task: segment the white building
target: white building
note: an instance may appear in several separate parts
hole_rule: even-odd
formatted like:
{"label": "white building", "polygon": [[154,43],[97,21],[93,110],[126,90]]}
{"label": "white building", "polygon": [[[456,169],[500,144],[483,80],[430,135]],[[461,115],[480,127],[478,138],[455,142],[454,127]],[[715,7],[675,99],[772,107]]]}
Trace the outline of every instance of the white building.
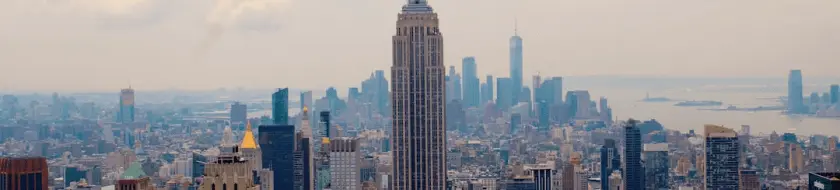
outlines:
{"label": "white building", "polygon": [[361,180],[360,178],[359,169],[361,154],[359,153],[358,142],[356,138],[342,137],[334,138],[329,141],[330,151],[330,180],[332,189],[337,190],[353,190],[360,189]]}

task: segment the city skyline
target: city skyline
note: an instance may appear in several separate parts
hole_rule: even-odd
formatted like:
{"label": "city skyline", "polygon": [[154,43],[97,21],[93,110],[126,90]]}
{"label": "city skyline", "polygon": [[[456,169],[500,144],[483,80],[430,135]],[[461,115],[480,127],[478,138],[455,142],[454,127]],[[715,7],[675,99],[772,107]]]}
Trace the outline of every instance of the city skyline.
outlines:
{"label": "city skyline", "polygon": [[[402,1],[389,1],[385,3],[359,2],[326,2],[290,1],[269,6],[261,11],[246,12],[231,23],[204,56],[194,56],[193,51],[207,32],[205,21],[214,5],[207,3],[166,3],[160,0],[136,0],[129,5],[96,0],[80,6],[70,2],[43,4],[19,0],[14,0],[0,10],[8,18],[32,17],[26,21],[0,19],[1,27],[17,28],[0,32],[0,38],[10,43],[0,44],[0,55],[6,58],[2,63],[17,70],[0,76],[0,89],[21,90],[100,90],[122,88],[131,84],[142,89],[212,89],[222,87],[270,88],[277,85],[278,81],[295,81],[297,86],[318,88],[330,85],[349,86],[351,81],[317,79],[332,76],[363,79],[369,71],[344,72],[358,68],[385,69],[388,64],[388,26]],[[830,76],[840,69],[835,63],[839,61],[829,50],[839,48],[831,40],[839,26],[822,24],[835,17],[833,12],[840,4],[836,2],[797,2],[769,4],[758,9],[752,6],[752,1],[726,2],[720,5],[708,2],[663,3],[665,16],[648,14],[649,6],[628,3],[536,0],[516,3],[507,2],[485,3],[470,0],[454,2],[446,1],[437,2],[442,17],[448,20],[441,25],[450,29],[445,61],[460,68],[459,60],[465,56],[476,56],[479,76],[489,74],[499,77],[508,77],[508,39],[514,32],[514,19],[518,19],[519,33],[525,40],[523,77],[539,72],[549,76],[629,75],[700,76],[730,77],[745,76],[775,76],[794,68],[807,71],[809,76]],[[375,29],[368,31],[348,31],[347,35],[359,36],[353,39],[321,32],[330,30],[322,27],[362,27]],[[36,73],[46,75],[49,80],[19,80]],[[725,16],[704,18],[693,14],[712,11]],[[548,16],[564,18],[554,23],[543,23],[540,18]],[[290,72],[283,75],[270,75],[286,68],[312,72]],[[466,14],[486,16],[492,23],[475,20]],[[323,10],[350,17],[342,18],[322,15]],[[467,5],[478,6],[465,12],[452,10]],[[316,56],[322,51],[338,52],[333,56]],[[348,14],[359,10],[361,5],[367,6],[363,14]],[[765,20],[787,20],[791,22],[770,23]],[[242,74],[226,72],[231,70],[248,70]],[[268,24],[277,28],[254,27]],[[668,18],[682,18],[690,22],[673,20]],[[59,36],[47,31],[63,31]],[[751,16],[743,17],[747,7]],[[295,38],[314,35],[319,38]],[[205,63],[194,63],[198,57]],[[475,30],[485,31],[475,36]]]}

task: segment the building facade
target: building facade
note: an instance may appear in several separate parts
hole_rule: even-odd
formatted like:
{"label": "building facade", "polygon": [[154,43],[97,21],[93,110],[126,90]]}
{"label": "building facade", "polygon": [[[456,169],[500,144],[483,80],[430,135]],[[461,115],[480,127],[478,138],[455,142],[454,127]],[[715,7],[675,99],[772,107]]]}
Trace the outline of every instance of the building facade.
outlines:
{"label": "building facade", "polygon": [[272,94],[272,118],[274,122],[273,124],[278,125],[289,125],[288,116],[289,118],[288,112],[289,108],[288,101],[289,101],[288,97],[289,89],[287,88],[281,88],[276,92]]}
{"label": "building facade", "polygon": [[[637,121],[631,119],[625,127],[625,159],[624,178],[626,190],[644,190],[644,172],[641,159],[642,151],[642,144],[640,130],[637,126]],[[580,104],[585,102],[579,102]]]}
{"label": "building facade", "polygon": [[610,187],[610,182],[609,178],[613,171],[618,170],[620,171],[622,166],[621,163],[621,159],[618,148],[617,149],[615,140],[611,139],[605,139],[604,144],[601,149],[601,157],[600,155],[601,161],[601,187],[606,188]]}
{"label": "building facade", "polygon": [[510,100],[514,105],[520,102],[521,98],[519,98],[520,93],[523,87],[523,39],[519,36],[516,30],[514,34],[510,39],[510,70],[511,88],[514,92]]}
{"label": "building facade", "polygon": [[235,103],[231,105],[230,112],[230,125],[235,127],[237,129],[243,129],[245,126],[247,122],[247,105],[243,104],[239,102],[235,102]]}
{"label": "building facade", "polygon": [[475,57],[466,57],[462,59],[463,88],[463,98],[465,106],[469,108],[473,107],[477,107],[480,103],[480,97],[481,99],[480,90],[480,84],[479,79],[477,75],[477,66],[476,62]]}
{"label": "building facade", "polygon": [[274,187],[275,190],[282,190],[293,189],[294,185],[294,162],[293,155],[295,147],[295,130],[293,125],[261,125],[259,128],[259,136],[258,140],[262,155],[262,166],[275,172],[272,177],[273,177]]}
{"label": "building facade", "polygon": [[128,89],[122,89],[120,93],[119,112],[117,116],[117,121],[121,123],[130,123],[134,122],[135,116],[135,91],[129,87]]}
{"label": "building facade", "polygon": [[739,179],[740,177],[740,184],[739,189],[742,190],[760,190],[761,188],[760,180],[756,170],[742,170],[741,169]]}
{"label": "building facade", "polygon": [[2,157],[0,160],[0,190],[37,190],[48,189],[48,181],[49,173],[46,158],[40,157],[22,157],[18,158],[8,157]]}
{"label": "building facade", "polygon": [[330,139],[330,161],[332,189],[337,190],[355,190],[360,188],[361,181],[360,170],[361,153],[359,151],[358,142],[355,138],[343,137]]}
{"label": "building facade", "polygon": [[788,98],[787,109],[788,113],[798,114],[803,113],[807,110],[805,110],[803,95],[803,79],[801,70],[791,70],[789,75],[788,84]]}
{"label": "building facade", "polygon": [[707,190],[714,190],[737,189],[739,186],[739,145],[737,134],[734,130],[720,126],[712,125],[705,125],[705,135],[706,139],[705,146],[705,164],[704,177],[705,186]]}
{"label": "building facade", "polygon": [[393,37],[393,62],[391,75],[392,89],[392,138],[393,176],[389,187],[394,190],[422,189],[431,190],[443,190],[446,186],[446,181],[445,96],[445,69],[443,55],[443,39],[439,27],[438,16],[425,0],[412,0],[402,7],[402,11],[398,16],[396,33]]}
{"label": "building facade", "polygon": [[645,144],[643,156],[645,177],[645,189],[652,190],[665,190],[670,189],[669,182],[669,175],[670,167],[668,153],[668,143],[658,143],[656,144]]}

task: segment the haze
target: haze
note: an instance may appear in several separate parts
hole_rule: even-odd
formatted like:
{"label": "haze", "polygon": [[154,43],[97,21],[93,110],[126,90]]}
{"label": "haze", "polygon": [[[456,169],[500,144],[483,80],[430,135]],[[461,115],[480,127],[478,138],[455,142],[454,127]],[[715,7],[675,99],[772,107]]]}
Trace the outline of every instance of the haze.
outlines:
{"label": "haze", "polygon": [[[242,13],[222,13],[230,20],[217,21],[218,5],[215,1],[183,0],[0,0],[0,91],[115,91],[130,84],[136,89],[210,89],[224,87],[269,88],[286,86],[320,89],[332,86],[354,86],[376,69],[389,70],[391,62],[391,38],[397,13],[404,0],[311,0],[259,1],[260,6],[243,6]],[[785,77],[789,69],[801,69],[809,76],[838,76],[840,68],[840,1],[821,0],[787,1],[750,0],[722,1],[637,0],[633,1],[594,0],[430,0],[440,17],[445,38],[445,61],[460,72],[462,56],[477,56],[479,75],[508,76],[508,39],[514,32],[514,17],[518,20],[519,33],[524,39],[525,79],[539,71],[545,76],[623,75],[742,77]],[[212,24],[217,22],[222,31],[215,40]]]}

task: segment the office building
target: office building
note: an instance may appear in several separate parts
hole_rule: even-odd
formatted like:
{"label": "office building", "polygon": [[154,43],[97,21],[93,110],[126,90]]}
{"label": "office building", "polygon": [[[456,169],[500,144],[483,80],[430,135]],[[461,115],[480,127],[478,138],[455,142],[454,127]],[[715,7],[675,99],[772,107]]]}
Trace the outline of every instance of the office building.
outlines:
{"label": "office building", "polygon": [[760,190],[761,188],[760,180],[756,170],[742,170],[741,169],[739,179],[740,177],[740,183],[739,190]]}
{"label": "office building", "polygon": [[0,157],[0,190],[37,190],[48,189],[48,179],[49,175],[47,162],[44,157]]}
{"label": "office building", "polygon": [[590,95],[588,91],[574,91],[574,96],[576,99],[576,107],[575,116],[578,118],[588,118],[592,117],[592,113],[591,108],[592,107]]}
{"label": "office building", "polygon": [[834,84],[830,86],[830,90],[829,94],[830,98],[830,103],[833,104],[838,104],[836,103],[840,102],[840,85],[836,84]]}
{"label": "office building", "polygon": [[668,143],[658,143],[656,144],[645,144],[643,154],[645,178],[645,189],[652,190],[666,190],[670,189],[669,182],[669,175],[670,167],[668,153]]}
{"label": "office building", "polygon": [[[255,185],[252,165],[249,160],[243,159],[238,156],[239,151],[239,147],[235,145],[228,145],[224,144],[219,148],[223,150],[215,160],[205,165],[205,174],[199,189],[229,189],[234,190],[238,189],[245,190],[258,190],[259,186]],[[230,151],[223,151],[225,150],[232,150]]]}
{"label": "office building", "polygon": [[600,169],[601,177],[601,187],[609,187],[611,186],[609,178],[613,171],[619,170],[620,172],[622,166],[621,163],[621,159],[618,148],[617,148],[615,140],[611,139],[605,139],[604,144],[601,148],[601,156],[600,154],[601,162],[601,171]]}
{"label": "office building", "polygon": [[797,143],[792,143],[788,145],[789,151],[788,150],[789,156],[788,163],[789,171],[793,172],[794,173],[802,172],[806,170],[805,165],[803,148]]}
{"label": "office building", "polygon": [[518,94],[519,90],[514,91],[511,78],[497,78],[496,98],[495,102],[498,109],[502,110],[506,110],[515,104],[519,101],[513,101],[514,94]]}
{"label": "office building", "polygon": [[642,146],[640,130],[637,126],[638,121],[630,119],[625,127],[625,160],[624,177],[626,190],[644,190],[644,172],[641,159],[642,151]]}
{"label": "office building", "polygon": [[151,178],[149,177],[139,177],[141,178],[131,179],[122,179],[118,180],[114,186],[115,190],[155,190],[155,186],[152,182]]}
{"label": "office building", "polygon": [[550,106],[548,102],[546,101],[539,101],[541,102],[537,102],[537,110],[539,123],[538,127],[538,131],[543,132],[548,132],[551,126],[550,119]]}
{"label": "office building", "polygon": [[510,127],[509,131],[511,135],[513,135],[517,134],[518,131],[520,131],[521,127],[520,127],[522,119],[521,116],[521,114],[517,113],[513,113],[510,117]]}
{"label": "office building", "polygon": [[347,137],[340,137],[331,139],[330,140],[330,161],[332,189],[337,190],[352,190],[359,189],[361,181],[360,172],[360,164],[361,154],[359,151],[358,142],[356,139]]}
{"label": "office building", "polygon": [[480,82],[477,73],[477,66],[476,62],[475,57],[465,57],[462,61],[463,85],[463,101],[465,106],[469,108],[476,107],[480,104]]}
{"label": "office building", "polygon": [[491,75],[487,75],[486,77],[484,89],[482,89],[482,99],[483,99],[482,103],[494,102],[494,91],[494,77]]}
{"label": "office building", "polygon": [[808,190],[829,190],[840,189],[840,172],[821,172],[817,173],[813,172],[809,173],[808,184]]}
{"label": "office building", "polygon": [[117,121],[120,123],[131,123],[135,121],[135,91],[130,87],[127,89],[122,89],[120,93],[119,112],[117,116]]}
{"label": "office building", "polygon": [[247,120],[247,105],[243,104],[239,102],[235,102],[235,103],[231,105],[230,112],[230,125],[238,129],[241,129],[245,127]]}
{"label": "office building", "polygon": [[553,169],[545,166],[539,166],[541,167],[530,168],[532,176],[533,176],[535,185],[536,186],[536,190],[553,190],[554,188],[553,184],[554,182]]}
{"label": "office building", "polygon": [[511,88],[514,93],[511,98],[510,102],[511,101],[515,104],[520,102],[519,93],[523,87],[523,42],[522,38],[518,34],[515,28],[514,35],[510,39],[510,70]]}
{"label": "office building", "polygon": [[[462,88],[461,75],[456,72],[455,67],[456,66],[450,66],[449,73],[449,77],[452,83],[452,88],[451,86],[452,92],[452,97],[448,97],[446,98],[451,98],[453,100],[459,100],[459,102],[462,98]],[[449,91],[446,92],[449,93]]]}
{"label": "office building", "polygon": [[737,189],[739,186],[739,143],[737,134],[734,130],[720,126],[712,125],[705,125],[705,138],[706,136],[704,161],[705,168],[704,173],[705,181],[704,179],[706,190],[712,190]]}
{"label": "office building", "polygon": [[293,189],[294,185],[293,176],[295,175],[293,154],[295,149],[295,130],[293,125],[259,125],[259,144],[262,154],[262,166],[273,171],[274,190],[278,190]]}
{"label": "office building", "polygon": [[276,92],[272,94],[272,118],[275,125],[289,125],[288,117],[289,118],[288,112],[289,108],[288,102],[289,100],[288,96],[289,90],[288,88],[281,88]]}
{"label": "office building", "polygon": [[803,79],[801,70],[791,70],[789,75],[788,84],[788,95],[787,112],[793,114],[798,114],[803,113],[807,110],[804,105],[803,93]]}
{"label": "office building", "polygon": [[551,85],[553,85],[552,90],[553,88],[554,93],[551,93],[554,98],[552,100],[553,105],[562,104],[563,102],[563,78],[561,77],[552,77],[551,80]]}
{"label": "office building", "polygon": [[257,170],[262,169],[262,153],[259,146],[256,141],[254,136],[250,122],[247,122],[245,131],[242,139],[239,146],[243,158],[249,161],[248,163],[252,166],[252,170]]}
{"label": "office building", "polygon": [[305,91],[300,93],[300,107],[301,109],[305,107],[312,108],[314,102],[313,95],[312,91]]}
{"label": "office building", "polygon": [[393,85],[392,94],[392,140],[393,176],[389,186],[393,190],[421,189],[436,190],[443,190],[446,186],[446,172],[445,105],[445,88],[444,79],[445,69],[443,55],[443,39],[439,27],[437,13],[427,4],[426,0],[412,0],[402,7],[402,12],[398,15],[397,32],[393,37],[393,53],[392,80]]}

